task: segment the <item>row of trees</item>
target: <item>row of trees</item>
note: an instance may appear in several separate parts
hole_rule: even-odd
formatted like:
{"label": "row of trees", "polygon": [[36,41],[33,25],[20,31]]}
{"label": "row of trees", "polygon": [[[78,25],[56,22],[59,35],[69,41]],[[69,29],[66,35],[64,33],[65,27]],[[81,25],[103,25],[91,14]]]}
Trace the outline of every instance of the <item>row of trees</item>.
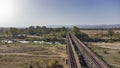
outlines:
{"label": "row of trees", "polygon": [[40,27],[42,26],[31,26],[27,28],[10,28],[6,30],[2,31],[3,36],[4,35],[11,36],[14,38],[16,38],[19,34],[32,35],[38,36],[42,36],[46,34],[48,35],[52,35],[56,34],[60,36],[61,36],[65,35],[68,30],[69,29],[64,27],[60,28],[48,28],[45,26]]}
{"label": "row of trees", "polygon": [[[10,28],[6,30],[0,32],[3,33],[1,34],[8,36],[6,37],[12,36],[13,38],[17,38],[19,34],[20,35],[24,35],[22,34],[27,35],[31,35],[40,36],[44,38],[45,39],[51,40],[49,39],[54,40],[55,40],[59,38],[65,38],[67,33],[70,32],[68,33],[74,34],[80,39],[83,41],[96,41],[96,40],[100,41],[101,39],[101,41],[105,39],[100,38],[96,37],[98,38],[90,38],[87,34],[80,32],[80,29],[78,27],[74,26],[73,28],[69,29],[64,27],[58,28],[48,28],[45,26],[31,26],[27,28]],[[116,33],[111,29],[109,30],[108,31],[106,35],[110,39],[111,39],[112,41],[113,37],[120,36],[120,33]],[[105,35],[102,34],[97,34],[103,36]]]}
{"label": "row of trees", "polygon": [[80,28],[79,28],[75,26],[71,29],[70,33],[76,35],[81,41],[85,41],[89,40],[89,38],[88,34],[80,32]]}

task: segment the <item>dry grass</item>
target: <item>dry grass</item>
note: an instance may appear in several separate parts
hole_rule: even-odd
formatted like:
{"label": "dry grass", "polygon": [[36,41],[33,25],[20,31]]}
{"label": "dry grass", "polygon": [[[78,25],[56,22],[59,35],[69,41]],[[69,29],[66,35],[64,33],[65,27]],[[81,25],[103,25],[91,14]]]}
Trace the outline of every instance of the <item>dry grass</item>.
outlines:
{"label": "dry grass", "polygon": [[[82,32],[88,34],[90,37],[94,37],[94,35],[103,33],[104,34],[105,34],[109,31],[107,30],[79,30]],[[114,30],[115,33],[118,32],[120,33],[120,30]]]}
{"label": "dry grass", "polygon": [[100,47],[112,49],[116,49],[120,50],[120,42],[108,43],[103,43],[105,42],[101,43],[99,42],[97,43],[92,43],[92,45],[98,45]]}
{"label": "dry grass", "polygon": [[[94,52],[98,54],[98,57],[99,55],[101,59],[102,59],[112,67],[110,68],[120,68],[120,42],[118,41],[119,42],[107,43],[101,42],[97,42],[96,43],[94,42],[85,43],[88,44],[88,45]],[[89,35],[90,37],[94,38],[96,34],[100,34],[99,35],[103,33],[104,34],[105,34],[109,31],[107,30],[102,30],[104,31],[100,30],[80,30],[80,31],[85,33]],[[116,32],[120,33],[120,30],[114,30],[115,34]],[[105,37],[98,37],[101,38],[107,38]]]}
{"label": "dry grass", "polygon": [[[106,47],[101,47],[101,44],[103,45],[102,43],[101,44],[100,43],[96,45],[96,43],[90,43],[88,44],[89,47],[92,48],[93,51],[99,55],[105,62],[107,62],[112,68],[120,68],[120,54],[118,49],[114,49],[115,48],[111,49],[111,48],[106,48],[106,47],[110,47],[111,45],[104,45],[104,46],[106,46]],[[117,48],[116,46],[113,46]],[[106,44],[108,44],[106,43]],[[115,43],[114,44],[115,45]],[[105,44],[105,43],[104,43]],[[110,44],[110,43],[109,43]],[[113,43],[112,43],[113,44]]]}
{"label": "dry grass", "polygon": [[11,44],[9,48],[8,45],[0,45],[0,68],[29,68],[30,64],[31,65],[35,68],[47,68],[47,65],[50,60],[54,60],[58,61],[58,62],[61,66],[65,66],[66,62],[66,46],[64,45],[58,45],[60,46],[54,45],[46,45],[30,44],[23,44],[17,43],[19,44]]}

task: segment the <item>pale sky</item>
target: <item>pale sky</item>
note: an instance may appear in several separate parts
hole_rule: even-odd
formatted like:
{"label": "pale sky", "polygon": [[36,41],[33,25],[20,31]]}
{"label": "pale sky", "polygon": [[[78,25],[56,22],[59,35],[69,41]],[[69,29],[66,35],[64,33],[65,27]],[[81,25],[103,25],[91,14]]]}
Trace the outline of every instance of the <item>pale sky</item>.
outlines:
{"label": "pale sky", "polygon": [[37,25],[41,26],[46,25],[91,25],[108,24],[120,24],[120,0],[0,0],[0,27],[27,27],[33,25],[33,26]]}

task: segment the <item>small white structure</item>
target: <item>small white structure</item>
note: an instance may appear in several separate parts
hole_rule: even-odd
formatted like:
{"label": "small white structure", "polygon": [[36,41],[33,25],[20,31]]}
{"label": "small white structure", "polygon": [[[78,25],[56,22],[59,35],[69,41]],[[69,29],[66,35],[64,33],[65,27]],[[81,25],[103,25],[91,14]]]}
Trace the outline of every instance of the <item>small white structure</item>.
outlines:
{"label": "small white structure", "polygon": [[29,43],[29,41],[18,41],[21,43]]}
{"label": "small white structure", "polygon": [[39,43],[39,41],[33,41],[33,43]]}
{"label": "small white structure", "polygon": [[40,44],[44,44],[46,42],[42,41],[39,41]]}
{"label": "small white structure", "polygon": [[14,42],[10,40],[8,41],[6,42],[8,43],[12,43]]}
{"label": "small white structure", "polygon": [[0,42],[5,43],[13,43],[13,41],[9,40],[3,40]]}
{"label": "small white structure", "polygon": [[45,44],[52,44],[52,42],[45,42]]}
{"label": "small white structure", "polygon": [[54,44],[61,45],[61,43],[59,42],[54,42],[56,43]]}

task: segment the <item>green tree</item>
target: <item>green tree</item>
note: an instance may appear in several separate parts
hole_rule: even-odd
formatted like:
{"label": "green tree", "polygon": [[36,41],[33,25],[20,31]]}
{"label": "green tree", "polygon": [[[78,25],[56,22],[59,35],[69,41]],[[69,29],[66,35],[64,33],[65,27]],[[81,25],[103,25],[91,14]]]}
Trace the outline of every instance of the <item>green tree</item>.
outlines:
{"label": "green tree", "polygon": [[13,38],[16,38],[19,33],[19,30],[16,28],[10,28],[10,31]]}
{"label": "green tree", "polygon": [[71,30],[70,34],[71,33],[75,35],[82,41],[88,41],[89,40],[89,36],[87,34],[80,32],[80,29],[78,27],[74,26]]}
{"label": "green tree", "polygon": [[10,34],[10,32],[7,28],[7,30],[5,30],[1,33],[5,36],[4,37],[8,38]]}
{"label": "green tree", "polygon": [[27,34],[31,35],[35,35],[35,27],[34,26],[30,26],[28,29],[28,30],[29,33]]}
{"label": "green tree", "polygon": [[108,29],[108,33],[107,33],[111,40],[112,40],[115,33],[114,32],[111,28],[109,31]]}
{"label": "green tree", "polygon": [[35,33],[35,35],[40,36],[41,34],[41,27],[40,26],[36,26]]}
{"label": "green tree", "polygon": [[80,29],[78,27],[74,26],[71,30],[72,35],[73,34],[78,35],[80,34]]}

